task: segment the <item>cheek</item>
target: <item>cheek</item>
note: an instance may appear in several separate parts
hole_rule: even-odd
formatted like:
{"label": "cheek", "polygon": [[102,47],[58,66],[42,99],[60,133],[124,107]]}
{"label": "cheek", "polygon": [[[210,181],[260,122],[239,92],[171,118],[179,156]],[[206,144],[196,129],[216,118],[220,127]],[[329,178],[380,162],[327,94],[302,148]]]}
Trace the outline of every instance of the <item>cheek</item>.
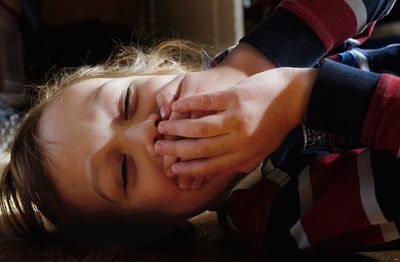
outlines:
{"label": "cheek", "polygon": [[140,173],[135,182],[134,191],[131,199],[139,209],[150,211],[151,210],[160,211],[172,204],[176,204],[179,200],[182,192],[178,187],[173,179],[167,177],[161,172],[155,168],[151,169],[148,169]]}

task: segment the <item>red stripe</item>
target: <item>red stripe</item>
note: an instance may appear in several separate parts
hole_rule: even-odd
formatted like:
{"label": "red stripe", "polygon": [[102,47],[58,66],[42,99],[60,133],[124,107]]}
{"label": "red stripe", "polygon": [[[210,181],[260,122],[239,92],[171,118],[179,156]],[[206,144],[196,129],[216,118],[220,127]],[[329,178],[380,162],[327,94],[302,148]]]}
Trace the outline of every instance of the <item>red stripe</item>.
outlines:
{"label": "red stripe", "polygon": [[400,145],[400,78],[384,73],[378,82],[377,88],[371,101],[364,124],[361,136],[361,141],[366,144],[377,150],[385,150],[390,152],[395,155],[397,155]]}
{"label": "red stripe", "polygon": [[357,35],[352,38],[354,38],[361,43],[365,42],[371,35],[375,27],[376,23],[376,21],[375,21],[371,23],[370,23],[367,28],[363,30],[360,34],[357,34]]}
{"label": "red stripe", "polygon": [[334,61],[339,62],[341,60],[341,56],[337,54],[333,54],[335,55],[332,55],[325,58],[330,59]]}
{"label": "red stripe", "polygon": [[261,249],[264,244],[264,235],[266,232],[270,215],[270,211],[273,201],[280,190],[281,189],[279,185],[267,179],[264,179],[248,189],[239,189],[233,192],[228,203],[227,212],[232,219],[234,224],[238,229],[240,231],[226,230],[224,233],[231,238],[250,248]]}
{"label": "red stripe", "polygon": [[280,3],[280,7],[286,8],[297,16],[309,26],[318,36],[321,40],[327,52],[334,47],[355,34],[357,30],[357,20],[351,8],[343,1],[321,0],[285,0]]}
{"label": "red stripe", "polygon": [[318,199],[327,189],[333,182],[336,179],[337,173],[335,169],[330,169],[326,168],[329,164],[333,162],[342,155],[338,153],[332,153],[316,159],[310,162],[310,178],[312,189],[313,197],[314,201]]}
{"label": "red stripe", "polygon": [[[310,163],[310,175],[313,189],[317,198],[309,211],[305,213],[301,219],[302,224],[311,246],[315,246],[328,240],[339,236],[360,228],[370,226],[369,221],[364,212],[360,196],[360,188],[357,164],[357,154],[364,149],[360,149],[338,154],[331,154],[323,156]],[[321,178],[325,176],[329,178]]]}

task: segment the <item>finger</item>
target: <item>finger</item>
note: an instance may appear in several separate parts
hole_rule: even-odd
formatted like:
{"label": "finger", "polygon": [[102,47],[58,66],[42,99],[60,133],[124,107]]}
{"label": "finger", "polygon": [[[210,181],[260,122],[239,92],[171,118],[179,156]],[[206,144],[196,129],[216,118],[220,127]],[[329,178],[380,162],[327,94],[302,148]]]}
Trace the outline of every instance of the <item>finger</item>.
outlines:
{"label": "finger", "polygon": [[186,190],[190,189],[192,182],[193,178],[188,176],[184,176],[186,177],[178,177],[177,179],[177,183],[180,189],[185,190]]}
{"label": "finger", "polygon": [[[174,163],[178,161],[178,158],[171,155],[165,155],[163,158],[163,163],[164,173],[169,177],[174,177],[174,176],[171,171],[171,167]],[[184,114],[172,112],[171,116],[170,114],[170,119],[177,120],[189,117],[189,114]],[[177,138],[176,136],[172,136],[166,135],[164,139],[168,141],[169,140],[176,140]]]}
{"label": "finger", "polygon": [[[218,113],[218,111],[194,111],[190,112],[190,118],[192,119],[196,119],[210,115]],[[173,113],[175,113],[174,111]]]}
{"label": "finger", "polygon": [[[170,140],[160,140],[156,142],[155,146],[155,150],[158,154],[167,155],[180,158],[185,158],[189,160],[200,158],[208,158],[218,156],[234,150],[234,145],[232,145],[230,135],[223,135],[217,137],[198,139],[184,139],[172,141]],[[169,170],[173,163],[169,162],[168,165]]]}
{"label": "finger", "polygon": [[239,163],[246,161],[248,159],[243,159],[241,154],[230,153],[232,154],[227,154],[211,158],[205,159],[197,159],[189,161],[183,162],[178,162],[174,164],[171,168],[171,172],[175,175],[181,177],[188,176],[192,177],[203,176],[215,176],[215,174],[222,173],[226,170],[230,169],[230,167],[235,166]]}
{"label": "finger", "polygon": [[172,165],[178,161],[178,158],[173,156],[168,155],[164,155],[163,158],[163,167],[165,175],[172,178],[172,177],[176,176],[171,172],[171,169]]}
{"label": "finger", "polygon": [[186,74],[180,74],[175,78],[164,86],[157,92],[156,97],[156,102],[158,107],[160,111],[160,115],[162,119],[167,119],[169,118],[172,111],[171,107],[173,102],[179,97],[181,82],[182,81]]}
{"label": "finger", "polygon": [[263,159],[253,158],[251,158],[246,161],[244,161],[235,166],[230,168],[224,171],[229,172],[231,173],[234,171],[237,173],[248,173],[250,172],[260,164]]}
{"label": "finger", "polygon": [[193,138],[200,138],[211,137],[220,135],[225,134],[232,130],[235,122],[233,117],[229,114],[225,114],[224,112],[220,112],[212,115],[208,115],[197,119],[183,119],[177,120],[161,121],[158,126],[158,130],[161,134],[178,136],[182,137]]}
{"label": "finger", "polygon": [[228,90],[224,90],[226,91],[221,91],[185,97],[179,99],[172,104],[172,111],[177,112],[202,111],[206,111],[213,110],[220,111],[226,109],[234,94]]}

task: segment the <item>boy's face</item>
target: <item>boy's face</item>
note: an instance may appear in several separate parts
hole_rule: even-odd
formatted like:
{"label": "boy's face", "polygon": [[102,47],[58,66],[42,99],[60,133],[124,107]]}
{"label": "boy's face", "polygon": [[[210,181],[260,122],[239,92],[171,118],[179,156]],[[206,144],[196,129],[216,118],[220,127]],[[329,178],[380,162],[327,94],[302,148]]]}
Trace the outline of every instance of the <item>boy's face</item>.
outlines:
{"label": "boy's face", "polygon": [[160,118],[155,99],[156,92],[176,76],[174,75],[155,75],[153,76],[139,76],[119,78],[98,78],[85,80],[74,84],[66,89],[47,105],[39,122],[38,135],[43,141],[43,150],[50,177],[64,201],[73,207],[89,214],[93,212],[105,212],[111,214],[121,214],[128,217],[146,219],[186,218],[209,207],[232,182],[233,176],[220,176],[206,182],[200,190],[184,191],[178,188],[175,181],[163,174],[162,156],[155,154],[154,144],[160,136],[155,125]]}

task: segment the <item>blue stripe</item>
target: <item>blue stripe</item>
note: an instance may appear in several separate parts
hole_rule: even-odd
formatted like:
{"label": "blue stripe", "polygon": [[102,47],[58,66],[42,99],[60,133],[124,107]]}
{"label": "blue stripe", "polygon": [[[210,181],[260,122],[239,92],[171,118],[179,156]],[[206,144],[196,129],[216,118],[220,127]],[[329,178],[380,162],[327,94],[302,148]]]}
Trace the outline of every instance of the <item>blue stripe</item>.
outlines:
{"label": "blue stripe", "polygon": [[357,67],[356,60],[353,54],[347,51],[339,54],[340,60],[336,62],[339,62],[348,65],[348,66]]}
{"label": "blue stripe", "polygon": [[374,72],[384,73],[388,73],[399,76],[400,74],[400,66],[399,62],[400,60],[400,44],[394,44],[388,46],[377,49],[356,49],[367,57],[369,65],[370,70]]}
{"label": "blue stripe", "polygon": [[265,243],[265,247],[268,252],[294,252],[298,251],[297,243],[290,234],[290,228],[296,223],[300,216],[300,212],[298,190],[298,179],[292,180],[280,191],[275,199],[271,209],[267,231],[264,238]]}

